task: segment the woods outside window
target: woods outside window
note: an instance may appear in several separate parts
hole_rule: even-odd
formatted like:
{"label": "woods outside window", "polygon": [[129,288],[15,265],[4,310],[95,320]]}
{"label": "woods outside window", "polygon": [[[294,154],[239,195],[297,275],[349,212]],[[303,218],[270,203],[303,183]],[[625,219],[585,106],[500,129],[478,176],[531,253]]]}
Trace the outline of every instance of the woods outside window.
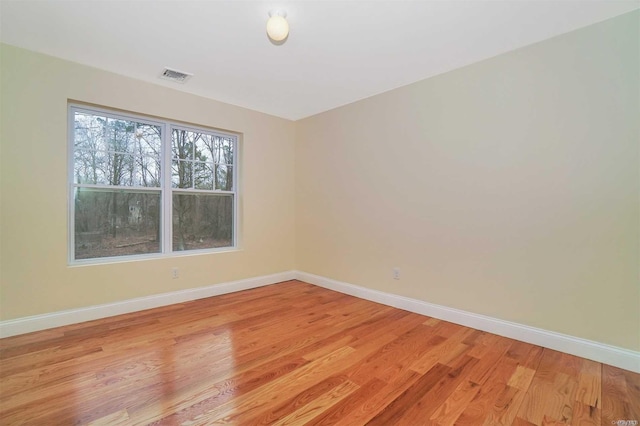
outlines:
{"label": "woods outside window", "polygon": [[70,263],[82,263],[134,256],[139,257],[151,257],[186,251],[212,251],[236,247],[237,230],[237,135],[164,121],[74,105],[69,106],[70,164],[69,179],[70,195]]}

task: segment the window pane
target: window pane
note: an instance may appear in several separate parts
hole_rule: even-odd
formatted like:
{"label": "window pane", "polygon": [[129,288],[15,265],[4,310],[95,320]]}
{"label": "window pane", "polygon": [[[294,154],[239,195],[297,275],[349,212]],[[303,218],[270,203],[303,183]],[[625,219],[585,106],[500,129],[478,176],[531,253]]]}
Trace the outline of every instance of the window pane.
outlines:
{"label": "window pane", "polygon": [[233,164],[233,139],[210,134],[201,134],[196,144],[196,157],[200,152],[200,157],[195,159],[199,159],[202,161],[213,162],[223,164]]}
{"label": "window pane", "polygon": [[81,188],[75,188],[75,259],[97,258],[160,252],[160,192],[144,192],[97,190]]}
{"label": "window pane", "polygon": [[77,149],[74,153],[74,183],[81,184],[107,184],[108,180],[105,174],[107,159],[106,160],[107,155],[105,152],[81,149]]}
{"label": "window pane", "polygon": [[215,184],[215,189],[220,190],[233,191],[233,170],[232,166],[222,165],[216,165]]}
{"label": "window pane", "polygon": [[213,155],[214,151],[212,147],[212,136],[205,134],[200,134],[196,141],[195,150],[195,159],[200,161],[207,162],[213,162]]}
{"label": "window pane", "polygon": [[111,185],[120,185],[129,186],[134,185],[133,177],[135,174],[135,158],[131,155],[116,153],[110,153],[106,158],[106,176],[107,180],[106,184]]}
{"label": "window pane", "polygon": [[135,136],[137,140],[137,148],[136,154],[141,155],[146,155],[160,158],[161,146],[162,143],[161,138],[161,130],[160,126],[137,123],[137,127],[135,132]]}
{"label": "window pane", "polygon": [[194,170],[194,189],[213,190],[213,164],[203,163],[198,162],[193,164]]}
{"label": "window pane", "polygon": [[160,187],[161,126],[141,123],[135,121],[118,119],[88,113],[76,112],[74,118],[74,184],[85,184]]}
{"label": "window pane", "polygon": [[202,194],[173,194],[173,250],[178,251],[233,246],[233,197],[229,196]]}
{"label": "window pane", "polygon": [[74,119],[74,147],[77,148],[88,149],[96,151],[105,151],[108,149],[105,138],[106,132],[105,128],[107,121],[106,117],[85,113],[76,112]]}
{"label": "window pane", "polygon": [[219,137],[220,155],[217,161],[219,163],[229,164],[233,164],[233,159],[234,155],[233,148],[233,140],[230,138],[223,138]]}
{"label": "window pane", "polygon": [[107,118],[106,129],[107,134],[106,134],[108,150],[120,153],[134,153],[134,148],[135,130],[136,126],[134,122],[119,119]]}
{"label": "window pane", "polygon": [[162,143],[160,126],[141,124],[138,122],[135,135],[135,151],[137,166],[135,180],[140,186],[151,187],[161,187],[161,149]]}
{"label": "window pane", "polygon": [[172,157],[175,159],[182,159],[193,160],[193,155],[194,143],[197,135],[192,132],[186,130],[176,129],[172,129]]}
{"label": "window pane", "polygon": [[136,164],[133,179],[136,185],[147,187],[161,187],[161,176],[160,172],[161,170],[160,159],[158,158],[147,156],[135,157]]}
{"label": "window pane", "polygon": [[192,188],[193,167],[193,163],[188,161],[172,161],[172,187],[177,188]]}

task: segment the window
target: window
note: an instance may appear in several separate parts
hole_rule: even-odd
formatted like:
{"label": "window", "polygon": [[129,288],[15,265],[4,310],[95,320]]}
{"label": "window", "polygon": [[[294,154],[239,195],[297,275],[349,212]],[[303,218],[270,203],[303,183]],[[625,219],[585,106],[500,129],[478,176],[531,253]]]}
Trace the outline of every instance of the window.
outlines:
{"label": "window", "polygon": [[159,256],[182,251],[207,250],[235,247],[237,196],[237,136],[221,132],[79,106],[71,105],[69,109],[70,161],[69,181],[70,191],[70,259],[72,263],[136,256]]}

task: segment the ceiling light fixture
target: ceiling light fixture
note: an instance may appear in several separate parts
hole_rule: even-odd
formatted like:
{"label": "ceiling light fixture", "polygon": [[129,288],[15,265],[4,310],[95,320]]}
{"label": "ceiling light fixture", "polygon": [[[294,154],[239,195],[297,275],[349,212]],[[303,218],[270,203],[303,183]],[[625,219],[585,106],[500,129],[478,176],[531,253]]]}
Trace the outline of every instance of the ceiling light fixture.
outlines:
{"label": "ceiling light fixture", "polygon": [[279,10],[275,10],[268,13],[270,17],[267,23],[267,33],[270,39],[276,42],[281,42],[287,38],[289,33],[289,25],[286,19],[286,12]]}

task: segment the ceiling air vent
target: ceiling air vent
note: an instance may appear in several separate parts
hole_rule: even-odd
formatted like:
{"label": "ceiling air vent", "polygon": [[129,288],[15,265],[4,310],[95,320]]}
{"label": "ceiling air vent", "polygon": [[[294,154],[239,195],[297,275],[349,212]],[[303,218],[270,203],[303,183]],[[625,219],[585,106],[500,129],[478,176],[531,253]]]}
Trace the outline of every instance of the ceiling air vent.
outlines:
{"label": "ceiling air vent", "polygon": [[183,72],[169,68],[165,68],[159,77],[162,79],[168,80],[179,83],[183,84],[192,77],[193,74]]}

